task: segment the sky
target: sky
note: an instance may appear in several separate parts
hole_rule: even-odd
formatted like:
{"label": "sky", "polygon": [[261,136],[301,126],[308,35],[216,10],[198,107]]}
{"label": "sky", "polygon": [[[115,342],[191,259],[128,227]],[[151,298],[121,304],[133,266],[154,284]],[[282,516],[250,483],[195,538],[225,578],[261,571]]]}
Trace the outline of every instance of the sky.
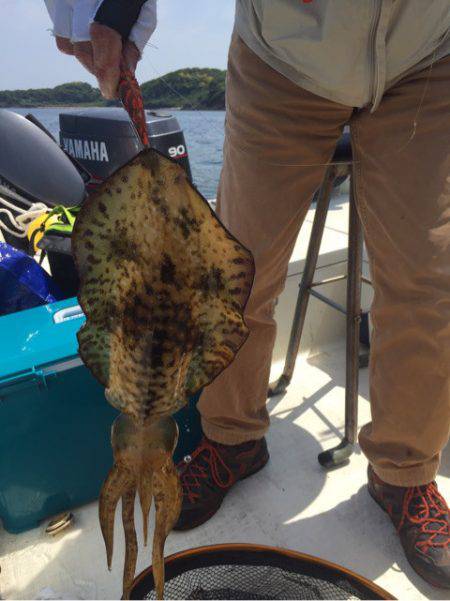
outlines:
{"label": "sky", "polygon": [[[214,67],[224,69],[226,65],[227,49],[232,29],[234,12],[234,0],[158,0],[158,27],[145,51],[137,72],[138,80],[143,82],[180,68],[189,67]],[[50,31],[51,25],[43,0],[0,0],[0,37],[2,50],[0,60],[0,90],[49,87],[72,81],[83,81],[96,85],[95,80],[73,57],[65,56],[57,51]]]}

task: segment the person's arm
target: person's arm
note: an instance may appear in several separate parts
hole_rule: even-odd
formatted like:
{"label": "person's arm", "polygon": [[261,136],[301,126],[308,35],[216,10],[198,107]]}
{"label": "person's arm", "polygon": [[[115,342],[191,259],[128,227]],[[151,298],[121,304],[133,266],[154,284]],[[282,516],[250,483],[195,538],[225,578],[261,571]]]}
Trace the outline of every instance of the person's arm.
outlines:
{"label": "person's arm", "polygon": [[134,71],[145,46],[156,27],[156,0],[78,0],[69,4],[66,0],[45,0],[47,8],[54,25],[53,31],[58,49],[67,54],[73,55],[92,73],[97,77],[103,97],[112,98],[116,97],[121,61]]}

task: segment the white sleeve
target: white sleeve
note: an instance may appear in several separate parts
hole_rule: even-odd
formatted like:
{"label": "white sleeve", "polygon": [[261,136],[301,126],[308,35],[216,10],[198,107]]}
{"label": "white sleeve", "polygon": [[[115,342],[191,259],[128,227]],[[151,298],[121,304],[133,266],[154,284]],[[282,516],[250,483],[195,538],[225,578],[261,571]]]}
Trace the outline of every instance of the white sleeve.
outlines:
{"label": "white sleeve", "polygon": [[66,0],[45,0],[45,4],[48,12],[53,24],[53,30],[52,28],[53,35],[70,39],[72,35],[72,10]]}
{"label": "white sleeve", "polygon": [[130,33],[129,38],[136,45],[140,52],[141,55],[148,41],[156,28],[157,22],[157,0],[147,0],[141,9],[138,20],[134,25]]}
{"label": "white sleeve", "polygon": [[[71,2],[67,0],[45,0],[46,6],[53,23],[53,31],[54,35],[71,39],[72,42],[87,41],[90,39],[89,29],[98,8],[102,0],[75,0]],[[129,39],[134,42],[141,54],[150,37],[156,28],[157,20],[157,0],[147,0],[142,7],[139,16],[130,33]]]}
{"label": "white sleeve", "polygon": [[67,38],[73,42],[90,41],[89,25],[101,1],[102,0],[45,0],[47,10],[53,23],[53,34],[56,36]]}
{"label": "white sleeve", "polygon": [[54,24],[55,16],[56,4],[56,0],[44,0],[47,10],[52,21]]}

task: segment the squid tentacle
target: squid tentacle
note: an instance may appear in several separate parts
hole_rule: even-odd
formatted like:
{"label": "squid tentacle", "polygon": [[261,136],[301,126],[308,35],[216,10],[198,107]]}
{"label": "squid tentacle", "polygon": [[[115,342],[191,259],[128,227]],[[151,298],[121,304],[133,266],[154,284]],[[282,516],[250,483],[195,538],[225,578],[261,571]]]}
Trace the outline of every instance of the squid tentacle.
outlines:
{"label": "squid tentacle", "polygon": [[148,519],[153,497],[153,475],[150,470],[146,470],[141,476],[138,485],[138,489],[143,521],[143,526],[144,546],[147,546],[148,536]]}
{"label": "squid tentacle", "polygon": [[134,510],[136,491],[136,487],[134,486],[127,490],[122,497],[122,519],[125,536],[125,556],[123,578],[123,598],[128,600],[130,591],[134,578],[138,552],[137,539],[134,521]]}
{"label": "squid tentacle", "polygon": [[128,473],[115,464],[109,473],[100,493],[99,504],[99,517],[101,529],[106,548],[108,569],[111,571],[112,558],[113,554],[114,528],[114,521],[116,508],[119,500],[129,486],[130,477]]}
{"label": "squid tentacle", "polygon": [[156,512],[156,519],[153,542],[152,561],[156,595],[157,599],[163,599],[164,591],[165,572],[164,567],[164,547],[166,539],[175,524],[180,512],[182,496],[181,491],[181,487],[177,473],[170,456],[165,467],[161,470],[155,473],[153,481]]}

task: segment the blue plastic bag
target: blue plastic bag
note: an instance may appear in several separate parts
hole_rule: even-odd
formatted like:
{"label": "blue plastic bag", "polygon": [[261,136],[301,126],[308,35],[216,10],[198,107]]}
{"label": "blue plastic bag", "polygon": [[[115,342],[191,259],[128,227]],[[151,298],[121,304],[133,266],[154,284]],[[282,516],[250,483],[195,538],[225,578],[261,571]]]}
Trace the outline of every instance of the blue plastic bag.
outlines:
{"label": "blue plastic bag", "polygon": [[29,256],[6,243],[0,242],[0,315],[11,313],[54,302],[63,298],[61,291],[44,269]]}

